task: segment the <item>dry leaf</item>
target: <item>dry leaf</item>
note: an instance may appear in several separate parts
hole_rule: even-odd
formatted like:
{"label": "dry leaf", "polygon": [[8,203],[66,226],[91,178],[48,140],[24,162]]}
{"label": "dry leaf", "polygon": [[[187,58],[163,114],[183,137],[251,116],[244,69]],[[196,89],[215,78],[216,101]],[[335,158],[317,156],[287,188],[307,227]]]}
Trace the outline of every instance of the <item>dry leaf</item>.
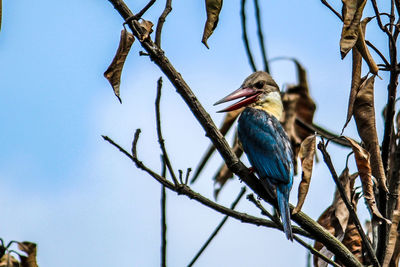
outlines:
{"label": "dry leaf", "polygon": [[358,39],[356,45],[357,50],[358,50],[368,65],[371,73],[377,75],[379,69],[377,65],[371,55],[365,41],[365,37],[366,25],[372,18],[373,17],[370,17],[366,18],[360,23],[359,28],[359,34]]}
{"label": "dry leaf", "polygon": [[[334,204],[332,204],[335,209],[335,217],[336,217],[341,228],[342,232],[345,232],[348,224],[349,218],[349,212],[343,200],[340,195],[339,191],[336,187],[333,203]],[[340,176],[339,175],[339,180],[343,186],[347,197],[349,200],[351,196],[352,184],[350,183],[351,179],[349,175],[349,169],[346,167],[342,172]]]}
{"label": "dry leaf", "polygon": [[342,0],[343,4],[342,14],[343,20],[343,26],[341,35],[340,46],[341,55],[342,59],[343,59],[356,43],[358,38],[359,32],[359,26],[362,15],[362,13],[366,3],[366,0]]}
{"label": "dry leaf", "polygon": [[369,209],[372,215],[384,221],[389,224],[392,222],[382,216],[377,207],[373,190],[372,176],[371,172],[370,161],[369,159],[370,157],[368,152],[360,146],[353,140],[351,138],[345,137],[350,143],[352,147],[354,154],[359,174],[362,184],[363,193]]}
{"label": "dry leaf", "polygon": [[[319,218],[317,222],[326,229],[340,241],[342,241],[345,235],[349,218],[349,213],[343,201],[337,188],[336,188],[333,201],[331,205],[325,210]],[[356,173],[349,177],[349,170],[345,168],[339,178],[339,180],[342,184],[345,189],[346,195],[350,198],[351,191],[353,187],[351,187],[355,184],[351,182],[356,178]],[[333,255],[323,244],[316,241],[313,247],[329,258],[331,258]],[[314,266],[327,266],[325,262],[318,257],[314,255]]]}
{"label": "dry leaf", "polygon": [[20,267],[20,265],[19,263],[12,255],[8,254],[4,254],[2,258],[0,260],[0,267]]}
{"label": "dry leaf", "polygon": [[[340,231],[339,225],[335,220],[334,211],[335,213],[335,208],[331,205],[323,212],[317,221],[320,225],[324,227],[327,231],[336,237],[341,241],[344,237],[344,233]],[[334,254],[328,250],[327,249],[323,244],[317,241],[315,241],[314,246],[314,248],[328,258],[332,258]],[[327,266],[325,261],[321,260],[319,257],[314,255],[313,258],[314,266]]]}
{"label": "dry leaf", "polygon": [[363,258],[362,243],[362,239],[357,229],[355,224],[352,219],[350,219],[346,230],[344,238],[342,242],[352,253],[360,262],[361,263],[363,263]]}
{"label": "dry leaf", "polygon": [[302,179],[299,186],[298,193],[298,201],[297,205],[293,211],[293,215],[294,214],[300,211],[303,205],[308,192],[309,187],[312,173],[314,156],[315,156],[316,144],[316,137],[317,136],[313,135],[306,138],[301,144],[299,153],[299,157],[301,162],[302,168]]}
{"label": "dry leaf", "polygon": [[36,262],[37,245],[34,243],[29,242],[25,241],[26,242],[20,242],[18,243],[18,247],[20,250],[25,252],[28,256],[26,257],[21,255],[20,257],[21,263],[21,267],[38,267],[37,260]]}
{"label": "dry leaf", "polygon": [[202,42],[208,49],[209,47],[207,41],[217,26],[220,12],[222,8],[223,1],[221,0],[206,0],[206,6],[207,18],[203,33]]}
{"label": "dry leaf", "polygon": [[398,267],[398,265],[400,261],[400,236],[398,232],[397,238],[393,255],[389,265],[389,267]]}
{"label": "dry leaf", "polygon": [[153,27],[154,24],[150,21],[149,21],[142,19],[141,19],[139,23],[139,25],[141,33],[139,40],[141,42],[142,42],[147,39],[148,39],[150,35],[153,31],[152,27]]}
{"label": "dry leaf", "polygon": [[[362,61],[362,57],[360,53],[357,49],[352,49],[352,74],[351,89],[349,98],[348,109],[345,123],[342,130],[342,135],[344,131],[344,130],[350,121],[353,114],[353,109],[355,98],[358,92],[359,88],[362,83],[361,74]],[[366,80],[366,76],[362,78]]]}
{"label": "dry leaf", "polygon": [[113,88],[115,94],[120,102],[122,103],[120,96],[120,79],[124,63],[132,45],[134,41],[134,36],[125,29],[121,30],[121,34],[119,46],[115,56],[114,57],[112,62],[106,71],[105,70],[104,76],[110,83]]}
{"label": "dry leaf", "polygon": [[389,239],[386,250],[383,264],[381,265],[384,267],[389,266],[391,260],[395,249],[396,242],[398,238],[398,226],[400,219],[400,211],[396,209],[393,213],[392,221],[392,225],[390,226]]}
{"label": "dry leaf", "polygon": [[362,84],[356,97],[354,104],[353,114],[356,122],[358,132],[367,150],[371,156],[371,164],[372,174],[378,181],[381,188],[387,192],[388,192],[386,184],[386,177],[380,152],[380,146],[377,135],[375,115],[374,102],[374,82],[375,76],[373,75]]}

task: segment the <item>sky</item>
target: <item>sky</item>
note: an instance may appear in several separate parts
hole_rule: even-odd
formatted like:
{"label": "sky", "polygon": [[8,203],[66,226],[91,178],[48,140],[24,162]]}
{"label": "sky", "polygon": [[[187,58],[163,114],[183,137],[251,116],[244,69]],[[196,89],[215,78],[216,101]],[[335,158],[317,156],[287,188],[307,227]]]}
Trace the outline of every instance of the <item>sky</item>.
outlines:
{"label": "sky", "polygon": [[[103,74],[111,61],[117,48],[123,21],[111,4],[106,0],[34,1],[3,1],[3,20],[0,35],[0,145],[0,204],[1,208],[0,237],[6,240],[31,241],[38,244],[38,262],[40,266],[158,266],[160,261],[160,185],[133,165],[131,161],[100,137],[107,135],[129,151],[135,129],[140,128],[142,132],[138,145],[139,159],[154,170],[160,171],[159,150],[155,130],[154,104],[157,79],[162,75],[164,82],[161,103],[163,132],[174,169],[195,168],[209,142],[202,129],[168,80],[148,58],[139,56],[140,46],[137,40],[133,45],[122,74],[121,93],[122,105],[118,101]],[[339,46],[341,23],[320,1],[260,1],[268,58],[284,56],[297,58],[307,70],[312,96],[318,104],[314,122],[339,133],[345,120],[351,77],[351,57],[340,60]],[[162,36],[162,46],[171,62],[182,75],[217,124],[224,118],[212,104],[238,87],[251,72],[241,38],[239,9],[240,1],[224,1],[218,27],[208,41],[209,50],[200,42],[206,17],[204,1],[173,1],[173,12],[167,17]],[[307,253],[300,245],[287,241],[283,233],[270,229],[243,224],[230,218],[226,225],[197,262],[195,266],[305,266]],[[186,266],[221,220],[223,216],[185,197],[167,192],[168,246],[168,266]],[[302,209],[315,220],[332,201],[334,186],[327,168],[321,161],[315,165],[309,195]],[[213,176],[222,161],[216,153],[193,189],[210,198],[213,194]],[[297,82],[292,62],[274,61],[271,65],[271,74],[280,86]],[[377,128],[383,129],[381,113],[386,96],[387,74],[381,73],[383,80],[376,80]],[[244,185],[235,178],[222,191],[217,202],[229,206]],[[348,150],[331,144],[329,149],[338,173],[343,169]],[[258,51],[252,1],[248,1],[248,22],[252,49]],[[386,53],[385,38],[374,25],[367,29],[367,37]],[[143,17],[156,23],[165,3],[159,0]],[[260,212],[243,198],[236,209],[258,216]],[[141,9],[148,1],[125,1],[134,13]],[[353,120],[344,133],[358,140]],[[299,177],[296,177],[290,201],[296,203]],[[256,62],[261,69],[260,52],[255,52]],[[372,15],[368,2],[365,14]],[[354,162],[350,161],[351,171],[355,171]],[[365,210],[361,218],[368,218]],[[335,8],[340,11],[339,1]]]}

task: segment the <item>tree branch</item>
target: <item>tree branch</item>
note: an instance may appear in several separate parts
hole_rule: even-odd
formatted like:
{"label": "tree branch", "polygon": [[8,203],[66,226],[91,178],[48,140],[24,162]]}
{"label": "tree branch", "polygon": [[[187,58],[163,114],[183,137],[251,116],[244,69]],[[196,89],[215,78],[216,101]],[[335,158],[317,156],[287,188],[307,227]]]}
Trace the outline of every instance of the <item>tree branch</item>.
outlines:
{"label": "tree branch", "polygon": [[261,18],[259,4],[258,0],[254,0],[255,10],[255,12],[257,25],[258,41],[259,39],[260,48],[262,53],[262,57],[264,66],[264,71],[267,71],[265,72],[270,73],[270,71],[266,53],[266,50],[264,42],[264,38],[262,28]]}
{"label": "tree branch", "polygon": [[172,0],[166,0],[166,5],[164,10],[158,20],[157,27],[156,26],[155,44],[159,47],[161,48],[161,35],[163,26],[167,16],[172,10],[172,6],[171,4]]}
{"label": "tree branch", "polygon": [[155,103],[156,119],[156,124],[158,140],[163,156],[163,158],[170,174],[174,183],[178,185],[178,181],[175,174],[171,164],[166,150],[161,128],[161,124],[160,105],[161,96],[162,82],[162,78],[160,77],[157,83],[157,94]]}
{"label": "tree branch", "polygon": [[245,8],[245,4],[246,0],[241,0],[241,17],[242,33],[243,35],[242,36],[245,47],[246,52],[249,62],[250,65],[254,73],[257,69],[254,62],[253,56],[250,49],[249,44],[249,42],[247,36],[246,17]]}
{"label": "tree branch", "polygon": [[[166,254],[167,246],[167,237],[166,239],[167,233],[166,210],[166,190],[164,185],[162,185],[161,192],[161,262],[160,266],[162,267],[166,267],[167,266],[166,262],[166,258],[167,252]],[[163,155],[162,158],[162,167],[161,176],[165,178],[166,178],[166,165]]]}
{"label": "tree branch", "polygon": [[322,152],[324,161],[328,167],[334,181],[337,187],[341,197],[347,208],[349,212],[351,218],[354,222],[357,229],[360,235],[367,252],[374,266],[379,267],[380,265],[372,246],[365,233],[362,228],[361,224],[355,211],[345,192],[345,190],[341,182],[340,182],[329,155],[323,142],[319,142],[318,149]]}

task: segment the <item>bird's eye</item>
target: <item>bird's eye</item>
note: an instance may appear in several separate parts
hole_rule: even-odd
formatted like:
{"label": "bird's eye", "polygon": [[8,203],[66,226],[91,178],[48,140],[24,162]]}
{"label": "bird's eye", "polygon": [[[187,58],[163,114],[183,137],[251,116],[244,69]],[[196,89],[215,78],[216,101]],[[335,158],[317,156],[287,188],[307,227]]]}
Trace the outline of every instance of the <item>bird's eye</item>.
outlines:
{"label": "bird's eye", "polygon": [[264,85],[264,82],[262,81],[258,81],[260,82],[255,83],[255,87],[258,89],[262,89]]}

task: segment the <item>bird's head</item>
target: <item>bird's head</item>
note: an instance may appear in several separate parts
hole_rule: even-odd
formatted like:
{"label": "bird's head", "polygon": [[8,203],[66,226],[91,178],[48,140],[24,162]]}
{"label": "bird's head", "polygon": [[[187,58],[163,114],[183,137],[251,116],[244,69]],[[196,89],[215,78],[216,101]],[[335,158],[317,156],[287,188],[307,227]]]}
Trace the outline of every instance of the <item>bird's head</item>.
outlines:
{"label": "bird's head", "polygon": [[247,106],[264,110],[274,116],[279,120],[282,116],[283,108],[279,88],[276,83],[268,73],[261,71],[257,71],[259,72],[255,72],[246,78],[240,88],[235,91],[217,102],[213,105],[216,105],[244,97],[243,99],[236,103],[218,112],[226,112],[238,109]]}

